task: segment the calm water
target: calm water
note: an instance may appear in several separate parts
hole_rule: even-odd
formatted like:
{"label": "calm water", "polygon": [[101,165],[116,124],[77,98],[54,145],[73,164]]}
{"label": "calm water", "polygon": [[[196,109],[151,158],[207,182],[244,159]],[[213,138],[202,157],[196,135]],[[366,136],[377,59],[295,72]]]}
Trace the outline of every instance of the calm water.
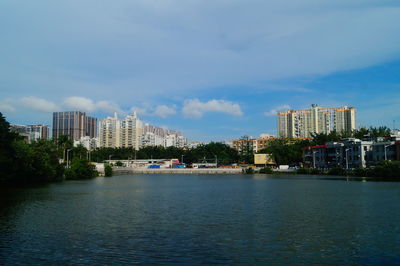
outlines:
{"label": "calm water", "polygon": [[390,264],[400,264],[400,183],[352,182],[337,180],[325,180],[296,176],[291,177],[256,175],[136,175],[97,179],[86,181],[72,181],[35,188],[0,191],[0,265],[34,264],[53,265],[78,264],[247,264]]}

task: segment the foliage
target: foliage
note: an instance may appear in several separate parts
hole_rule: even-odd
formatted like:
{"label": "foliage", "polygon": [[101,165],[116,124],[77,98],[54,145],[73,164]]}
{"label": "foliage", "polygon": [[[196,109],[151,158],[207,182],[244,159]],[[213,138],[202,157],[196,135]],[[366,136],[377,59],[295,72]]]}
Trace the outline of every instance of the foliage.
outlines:
{"label": "foliage", "polygon": [[357,168],[353,170],[350,173],[351,175],[359,177],[367,177],[371,175],[371,169],[369,168]]}
{"label": "foliage", "polygon": [[136,151],[132,148],[99,148],[92,152],[91,156],[95,161],[100,162],[108,160],[112,154],[111,158],[116,160],[131,159],[171,159],[175,158],[181,160],[183,154],[184,163],[196,163],[204,160],[213,162],[218,160],[219,163],[235,163],[238,159],[238,155],[236,151],[227,145],[220,143],[215,143],[214,142],[207,144],[198,146],[198,147],[190,149],[186,149],[174,147],[150,146],[141,148],[140,150]]}
{"label": "foliage", "polygon": [[98,176],[98,174],[96,170],[95,171],[95,166],[91,164],[86,160],[84,159],[74,158],[71,163],[71,167],[65,171],[65,175],[66,179],[89,179]]}
{"label": "foliage", "polygon": [[305,168],[300,168],[296,170],[296,173],[299,174],[309,174],[310,170],[309,172],[309,169]]}
{"label": "foliage", "polygon": [[323,174],[323,171],[319,170],[320,169],[310,168],[300,168],[296,170],[296,174],[305,174],[318,175]]}
{"label": "foliage", "polygon": [[373,127],[367,128],[363,127],[357,130],[353,131],[353,137],[360,139],[370,138],[385,137],[390,136],[391,132],[390,128],[389,128],[385,126],[381,126],[379,127]]}
{"label": "foliage", "polygon": [[239,163],[246,164],[253,164],[254,162],[254,157],[253,146],[252,141],[251,141],[249,136],[242,136],[241,139],[245,141],[243,141],[243,145],[241,148],[239,152]]}
{"label": "foliage", "polygon": [[341,167],[335,167],[333,168],[328,171],[328,175],[346,176],[347,175],[347,171]]}
{"label": "foliage", "polygon": [[261,153],[267,153],[272,155],[275,161],[279,165],[296,165],[302,162],[303,157],[302,148],[309,145],[308,141],[302,141],[290,139],[275,139],[277,140],[272,140],[267,148],[258,152]]}
{"label": "foliage", "polygon": [[352,132],[351,134],[347,133],[338,133],[333,131],[328,134],[324,133],[319,133],[313,134],[311,140],[280,139],[270,141],[269,146],[265,149],[258,152],[261,153],[268,153],[272,155],[278,165],[298,165],[303,159],[303,148],[308,146],[321,145],[325,144],[328,142],[337,142],[345,138],[353,137],[362,139],[366,136],[373,138],[379,137],[390,136],[390,129],[384,126],[379,127],[361,128]]}
{"label": "foliage", "polygon": [[265,168],[260,169],[259,173],[266,174],[272,174],[275,172],[271,169],[273,168],[267,167],[263,167]]}
{"label": "foliage", "polygon": [[63,166],[58,162],[59,150],[56,143],[50,140],[40,140],[31,144],[25,143],[17,133],[11,132],[9,128],[10,126],[1,113],[0,114],[0,183],[20,184],[44,183],[62,180],[63,172]]}
{"label": "foliage", "polygon": [[311,168],[309,174],[316,175],[320,175],[325,173],[321,170],[316,168]]}
{"label": "foliage", "polygon": [[104,163],[104,176],[107,177],[111,177],[113,174],[113,170],[111,165],[106,163],[105,165]]}
{"label": "foliage", "polygon": [[[329,175],[336,175],[343,176],[350,175],[360,177],[371,177],[377,179],[381,179],[400,180],[400,162],[396,161],[385,161],[380,163],[373,168],[361,168],[355,169],[351,171],[346,171],[345,169],[338,167],[330,169],[327,173]],[[318,169],[313,169],[301,168],[296,171],[297,174],[324,174],[324,172]]]}
{"label": "foliage", "polygon": [[71,150],[72,152],[70,157],[71,159],[76,158],[83,159],[87,158],[87,155],[88,151],[84,146],[80,144],[81,145],[75,146],[77,147],[72,147]]}
{"label": "foliage", "polygon": [[324,133],[320,133],[312,134],[313,139],[310,144],[313,145],[322,145],[326,143],[327,142],[336,142],[344,138],[346,136],[343,134],[339,134],[335,131],[333,131],[328,134]]}
{"label": "foliage", "polygon": [[245,175],[246,174],[254,174],[255,172],[253,168],[251,167],[247,168],[244,170]]}
{"label": "foliage", "polygon": [[55,141],[56,144],[58,149],[58,155],[65,160],[67,151],[73,148],[73,141],[66,135],[59,135],[59,136]]}
{"label": "foliage", "polygon": [[119,166],[119,167],[123,166],[123,163],[121,161],[117,161],[115,164],[115,166]]}
{"label": "foliage", "polygon": [[369,170],[369,176],[381,178],[399,178],[400,180],[400,162],[384,161],[383,161],[374,168]]}

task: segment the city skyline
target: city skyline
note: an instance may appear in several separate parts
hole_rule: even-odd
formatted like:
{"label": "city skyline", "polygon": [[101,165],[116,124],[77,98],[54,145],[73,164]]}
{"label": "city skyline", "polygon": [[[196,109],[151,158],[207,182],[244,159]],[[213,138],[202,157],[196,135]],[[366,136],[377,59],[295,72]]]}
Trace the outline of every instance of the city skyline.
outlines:
{"label": "city skyline", "polygon": [[123,116],[135,110],[145,121],[182,132],[190,139],[203,141],[233,139],[245,135],[257,136],[262,133],[277,134],[275,113],[282,109],[304,109],[314,103],[324,106],[353,106],[357,108],[357,126],[395,126],[400,123],[399,103],[400,65],[399,30],[400,4],[394,1],[337,1],[333,3],[317,3],[307,0],[288,3],[257,1],[245,1],[204,3],[193,1],[183,3],[173,0],[160,3],[149,1],[122,1],[117,5],[104,3],[100,6],[93,1],[77,2],[60,0],[56,6],[50,1],[35,3],[20,3],[13,1],[1,1],[0,6],[2,40],[0,86],[0,110],[10,122],[17,124],[43,123],[51,125],[51,113],[55,111],[81,110],[94,117],[103,118],[117,112]]}

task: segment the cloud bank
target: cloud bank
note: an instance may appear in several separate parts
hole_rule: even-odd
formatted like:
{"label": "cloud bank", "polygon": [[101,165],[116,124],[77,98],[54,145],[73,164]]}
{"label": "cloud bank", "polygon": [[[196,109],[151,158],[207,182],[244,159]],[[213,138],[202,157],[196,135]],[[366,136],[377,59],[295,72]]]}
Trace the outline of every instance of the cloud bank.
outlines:
{"label": "cloud bank", "polygon": [[117,113],[121,113],[123,112],[120,107],[116,104],[112,102],[108,101],[101,101],[95,102],[89,98],[73,96],[74,97],[69,97],[64,100],[63,102],[63,106],[70,109],[76,110],[80,110],[88,112],[102,111],[110,113],[117,112]]}
{"label": "cloud bank", "polygon": [[12,90],[2,93],[5,98],[14,90],[22,91],[27,87],[40,91],[41,95],[49,95],[54,92],[76,94],[84,91],[86,96],[102,91],[102,97],[127,104],[129,100],[128,95],[132,95],[139,101],[161,95],[180,93],[187,98],[196,91],[210,91],[217,87],[245,84],[249,86],[257,82],[313,75],[324,75],[346,70],[362,68],[400,58],[400,29],[399,25],[400,2],[390,0],[348,0],[326,1],[305,0],[291,1],[237,0],[199,1],[193,0],[181,1],[175,0],[159,1],[151,0],[104,2],[100,6],[96,0],[78,1],[62,0],[55,3],[50,0],[21,2],[12,0],[5,0],[0,2],[1,31],[3,35],[0,67],[4,74],[3,84]]}
{"label": "cloud bank", "polygon": [[235,116],[242,116],[243,113],[239,104],[228,101],[222,100],[217,100],[213,99],[206,102],[202,102],[197,99],[189,99],[184,101],[184,105],[182,111],[185,116],[191,118],[201,118],[205,113],[212,112],[219,113],[223,113]]}
{"label": "cloud bank", "polygon": [[278,111],[287,110],[292,109],[291,106],[287,105],[282,105],[277,107],[273,109],[272,109],[269,111],[264,113],[264,116],[273,116],[277,115]]}
{"label": "cloud bank", "polygon": [[[142,107],[133,106],[127,110],[123,110],[120,106],[112,102],[104,100],[99,101],[95,101],[89,98],[74,96],[65,98],[60,104],[55,103],[45,99],[31,96],[18,99],[8,99],[5,101],[0,102],[0,111],[7,112],[14,112],[18,106],[22,106],[26,109],[36,111],[48,113],[59,111],[77,110],[91,113],[98,112],[109,114],[116,112],[122,115],[135,112],[140,115],[149,116],[156,116],[161,118],[165,118],[177,114],[177,106],[175,105],[170,106],[164,105],[151,106],[147,105],[141,108]],[[202,102],[197,99],[188,99],[183,102],[182,112],[184,116],[191,118],[200,118],[206,113],[212,112],[217,113],[223,113],[235,116],[242,116],[243,113],[239,104],[230,101],[213,99],[206,102]]]}

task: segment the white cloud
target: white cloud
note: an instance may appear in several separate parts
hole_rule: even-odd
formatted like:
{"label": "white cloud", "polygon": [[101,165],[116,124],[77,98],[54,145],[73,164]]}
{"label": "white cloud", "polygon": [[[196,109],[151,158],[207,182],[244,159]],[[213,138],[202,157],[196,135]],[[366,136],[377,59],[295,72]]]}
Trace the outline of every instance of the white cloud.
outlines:
{"label": "white cloud", "polygon": [[26,108],[33,110],[45,112],[52,112],[57,111],[59,110],[59,106],[52,102],[44,99],[35,97],[34,96],[30,96],[28,97],[24,97],[20,99],[19,99],[18,103],[22,105]]}
{"label": "white cloud", "polygon": [[74,110],[78,110],[90,112],[94,111],[96,109],[95,106],[94,102],[90,99],[88,98],[80,97],[72,96],[74,97],[69,97],[64,100],[63,105],[67,108],[73,109]]}
{"label": "white cloud", "polygon": [[15,112],[15,109],[11,104],[7,103],[0,103],[0,112],[4,114],[4,112],[8,112],[10,113]]}
{"label": "white cloud", "polygon": [[264,113],[265,116],[274,116],[276,115],[278,111],[287,110],[291,109],[291,106],[287,105],[283,105],[279,106],[269,111]]}
{"label": "white cloud", "polygon": [[[204,1],[188,0],[183,2],[178,0],[158,1],[120,1],[116,4],[110,2],[98,6],[96,0],[78,1],[58,1],[57,7],[49,0],[29,1],[22,6],[16,1],[0,1],[9,3],[5,5],[0,2],[0,15],[7,23],[8,27],[2,27],[7,40],[0,66],[5,69],[5,82],[14,86],[36,88],[47,93],[53,93],[56,87],[59,93],[71,92],[75,94],[83,90],[95,94],[99,87],[108,96],[125,100],[129,92],[136,97],[148,99],[157,95],[180,93],[193,94],[194,90],[209,90],[221,86],[252,84],[263,81],[313,75],[324,75],[350,69],[362,68],[398,59],[400,55],[399,1],[375,0],[348,0],[326,1],[307,0],[289,1],[266,0]],[[17,60],[29,67],[21,68],[10,63]],[[41,47],[52,47],[44,52]],[[24,36],[25,41],[21,42],[20,36]],[[62,45],[67,42],[75,45]],[[41,12],[29,12],[37,9]]]}
{"label": "white cloud", "polygon": [[165,105],[160,105],[155,108],[154,115],[157,116],[164,118],[166,118],[168,116],[176,114],[176,108],[175,106],[171,107],[169,107]]}
{"label": "white cloud", "polygon": [[99,110],[112,113],[112,112],[123,113],[123,112],[119,106],[113,102],[102,100],[104,101],[100,101],[95,104],[96,108],[96,110]]}
{"label": "white cloud", "polygon": [[129,111],[131,112],[129,113],[133,113],[135,112],[139,115],[146,115],[148,112],[146,108],[136,107],[138,106],[132,106]]}
{"label": "white cloud", "polygon": [[95,102],[89,98],[74,96],[71,97],[67,97],[63,102],[63,106],[67,108],[89,112],[100,111],[111,112],[109,113],[116,112],[121,113],[123,112],[120,107],[116,104],[112,102],[103,100],[101,101]]}
{"label": "white cloud", "polygon": [[218,100],[214,99],[206,102],[202,102],[197,99],[189,99],[184,101],[184,105],[182,110],[184,115],[187,117],[196,118],[201,118],[204,113],[211,112],[224,113],[236,116],[243,116],[240,105],[236,103],[228,101],[222,100]]}

